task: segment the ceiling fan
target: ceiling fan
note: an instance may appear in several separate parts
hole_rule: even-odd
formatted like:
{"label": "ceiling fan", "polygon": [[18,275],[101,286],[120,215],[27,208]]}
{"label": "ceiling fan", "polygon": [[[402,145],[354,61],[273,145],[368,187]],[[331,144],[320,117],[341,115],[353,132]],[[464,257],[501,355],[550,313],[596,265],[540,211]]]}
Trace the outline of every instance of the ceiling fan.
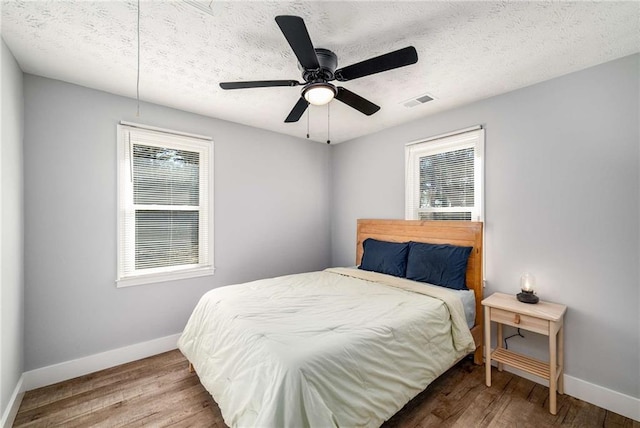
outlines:
{"label": "ceiling fan", "polygon": [[259,81],[225,82],[220,83],[220,87],[224,90],[266,87],[291,86],[303,86],[300,98],[295,105],[285,120],[286,123],[298,121],[310,104],[317,105],[323,105],[328,103],[334,98],[342,102],[366,115],[371,115],[378,111],[380,107],[364,98],[340,86],[336,86],[330,82],[334,80],[343,82],[416,63],[418,59],[416,49],[411,46],[382,55],[345,67],[337,69],[337,55],[328,49],[314,48],[303,19],[297,16],[282,15],[275,18],[276,22],[280,28],[298,60],[304,82],[300,82],[296,80],[275,80]]}

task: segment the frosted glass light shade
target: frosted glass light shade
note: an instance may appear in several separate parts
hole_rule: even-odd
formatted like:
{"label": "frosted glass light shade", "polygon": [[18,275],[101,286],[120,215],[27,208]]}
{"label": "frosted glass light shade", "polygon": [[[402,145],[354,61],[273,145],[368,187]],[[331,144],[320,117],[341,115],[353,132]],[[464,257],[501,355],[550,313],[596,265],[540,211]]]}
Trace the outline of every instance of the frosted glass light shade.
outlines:
{"label": "frosted glass light shade", "polygon": [[336,94],[336,90],[334,86],[327,83],[314,83],[309,85],[303,89],[303,95],[306,100],[311,104],[320,106],[328,103],[334,98]]}
{"label": "frosted glass light shade", "polygon": [[520,286],[522,291],[529,292],[533,292],[535,288],[535,278],[532,274],[528,273],[524,273],[521,277],[520,282]]}

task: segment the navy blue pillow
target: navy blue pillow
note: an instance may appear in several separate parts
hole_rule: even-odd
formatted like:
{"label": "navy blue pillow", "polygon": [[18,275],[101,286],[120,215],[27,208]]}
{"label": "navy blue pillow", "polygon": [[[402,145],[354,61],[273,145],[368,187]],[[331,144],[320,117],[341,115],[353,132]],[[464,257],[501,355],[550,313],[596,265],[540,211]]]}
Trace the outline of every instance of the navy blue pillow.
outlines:
{"label": "navy blue pillow", "polygon": [[406,272],[408,248],[408,243],[396,243],[376,240],[368,237],[363,243],[363,247],[364,253],[359,268],[363,270],[372,271],[404,278]]}
{"label": "navy blue pillow", "polygon": [[466,284],[466,273],[468,258],[473,247],[463,247],[444,244],[435,244],[410,242],[406,274],[407,279],[438,285],[454,289],[462,290],[467,289]]}

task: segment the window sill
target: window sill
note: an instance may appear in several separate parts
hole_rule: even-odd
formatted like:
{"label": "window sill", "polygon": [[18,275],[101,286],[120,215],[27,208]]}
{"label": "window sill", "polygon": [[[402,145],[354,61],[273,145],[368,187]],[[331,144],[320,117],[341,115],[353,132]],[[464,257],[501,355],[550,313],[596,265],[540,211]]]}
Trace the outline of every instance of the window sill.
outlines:
{"label": "window sill", "polygon": [[116,280],[116,284],[117,288],[148,284],[193,278],[214,275],[215,267],[197,267],[199,268],[194,268],[161,273],[147,274],[122,278]]}

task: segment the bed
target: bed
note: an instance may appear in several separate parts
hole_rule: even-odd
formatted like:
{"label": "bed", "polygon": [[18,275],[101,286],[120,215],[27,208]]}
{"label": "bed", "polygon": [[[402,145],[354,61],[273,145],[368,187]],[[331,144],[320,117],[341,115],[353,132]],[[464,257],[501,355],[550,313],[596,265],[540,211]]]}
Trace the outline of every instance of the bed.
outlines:
{"label": "bed", "polygon": [[475,317],[469,321],[462,301],[456,291],[386,274],[351,268],[331,268],[324,271],[285,276],[214,289],[204,295],[194,310],[178,343],[180,349],[197,373],[201,382],[218,404],[225,422],[233,427],[379,426],[463,357],[473,352],[476,363],[481,363],[482,324],[482,222],[468,222],[381,220],[358,220],[356,264],[360,265],[363,257],[363,244],[368,239],[398,243],[410,241],[471,247],[464,280],[475,297]]}

